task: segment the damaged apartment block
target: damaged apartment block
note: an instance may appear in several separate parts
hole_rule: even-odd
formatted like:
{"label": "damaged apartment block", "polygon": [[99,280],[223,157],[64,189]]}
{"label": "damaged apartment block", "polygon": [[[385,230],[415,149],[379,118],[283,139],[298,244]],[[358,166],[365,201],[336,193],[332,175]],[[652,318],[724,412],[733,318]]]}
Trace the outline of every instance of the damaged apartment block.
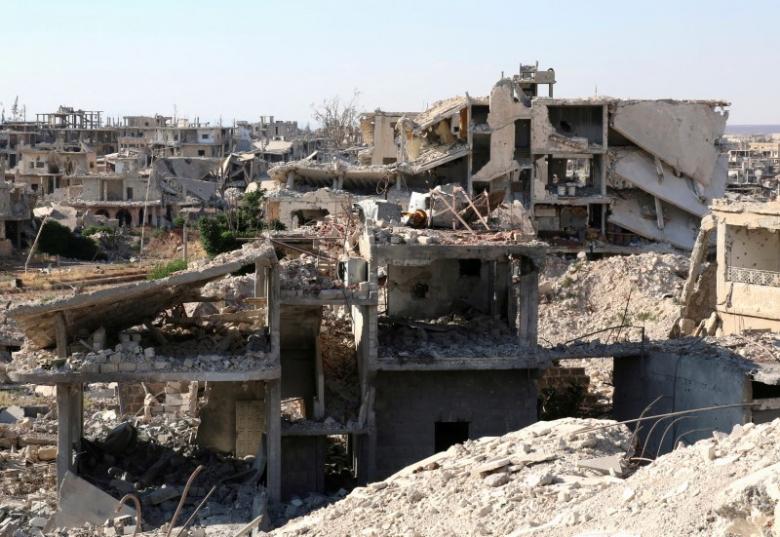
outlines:
{"label": "damaged apartment block", "polygon": [[[344,189],[357,196],[382,194],[386,200],[400,203],[406,211],[410,192],[427,193],[431,188],[458,185],[478,200],[481,195],[492,209],[503,202],[513,206],[515,211],[530,214],[538,232],[555,250],[574,251],[586,242],[593,251],[616,252],[650,241],[666,242],[678,248],[691,250],[695,241],[699,220],[706,212],[707,203],[725,192],[727,165],[719,153],[719,143],[725,127],[728,103],[718,101],[624,100],[606,97],[567,99],[552,97],[557,74],[551,69],[539,71],[538,66],[521,66],[520,74],[497,81],[488,97],[463,96],[442,100],[420,113],[393,113],[378,111],[361,117],[361,130],[370,147],[359,154],[359,165],[344,161],[320,162],[309,158],[273,166],[268,173],[280,188],[279,198],[290,191],[305,191],[318,188]],[[549,96],[538,96],[539,86],[547,86]]]}

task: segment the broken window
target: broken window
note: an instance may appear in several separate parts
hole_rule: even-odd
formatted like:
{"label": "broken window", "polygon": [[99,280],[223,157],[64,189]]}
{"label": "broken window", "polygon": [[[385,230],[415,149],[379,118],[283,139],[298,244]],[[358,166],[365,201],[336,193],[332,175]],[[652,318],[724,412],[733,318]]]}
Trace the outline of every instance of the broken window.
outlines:
{"label": "broken window", "polygon": [[469,422],[461,421],[454,421],[450,422],[435,422],[434,439],[434,446],[435,452],[440,452],[448,449],[453,445],[465,442],[469,437]]}
{"label": "broken window", "polygon": [[198,150],[198,156],[205,156],[205,150]]}
{"label": "broken window", "polygon": [[458,259],[459,267],[459,275],[462,277],[479,277],[481,273],[481,269],[482,263],[480,259]]}
{"label": "broken window", "polygon": [[127,200],[132,200],[133,198],[133,188],[129,187],[127,187],[126,190],[126,196]]}
{"label": "broken window", "polygon": [[418,299],[422,299],[426,298],[430,287],[426,284],[421,282],[416,282],[412,288],[412,296]]}
{"label": "broken window", "polygon": [[207,140],[208,138],[208,134],[202,134],[201,137],[202,140]]}

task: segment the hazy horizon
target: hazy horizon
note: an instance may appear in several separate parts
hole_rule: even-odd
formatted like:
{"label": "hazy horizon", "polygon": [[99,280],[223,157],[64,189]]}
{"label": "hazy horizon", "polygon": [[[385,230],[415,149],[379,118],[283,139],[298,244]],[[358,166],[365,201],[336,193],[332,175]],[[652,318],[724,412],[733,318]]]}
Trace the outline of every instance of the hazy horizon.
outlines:
{"label": "hazy horizon", "polygon": [[763,0],[750,2],[751,10],[718,0],[705,3],[660,1],[649,7],[608,1],[588,5],[563,1],[541,3],[488,1],[477,4],[460,1],[417,3],[404,0],[381,6],[352,1],[318,3],[311,1],[280,3],[261,2],[187,3],[141,0],[132,4],[41,1],[33,3],[10,0],[3,5],[4,19],[0,40],[3,51],[0,101],[7,114],[17,95],[30,120],[61,105],[104,111],[106,116],[151,114],[176,115],[230,125],[235,120],[256,121],[261,114],[311,124],[311,105],[333,95],[348,99],[355,88],[360,90],[360,110],[419,111],[435,101],[459,94],[486,95],[500,75],[517,73],[518,64],[539,62],[541,68],[554,67],[557,75],[556,97],[584,97],[597,94],[623,98],[719,99],[731,102],[729,125],[780,124],[780,113],[774,92],[779,76],[760,52],[775,50],[772,25],[780,13],[780,5]]}

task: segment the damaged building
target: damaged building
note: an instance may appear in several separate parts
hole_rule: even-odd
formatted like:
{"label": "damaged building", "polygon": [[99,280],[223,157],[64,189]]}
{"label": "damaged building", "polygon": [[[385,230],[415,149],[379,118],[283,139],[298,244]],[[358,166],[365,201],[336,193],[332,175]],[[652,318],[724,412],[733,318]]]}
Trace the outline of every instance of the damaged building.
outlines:
{"label": "damaged building", "polygon": [[[281,189],[296,190],[330,186],[361,194],[373,188],[375,195],[399,201],[405,211],[409,192],[425,192],[437,186],[458,185],[473,197],[485,193],[496,203],[519,201],[530,212],[539,235],[560,249],[578,248],[587,241],[593,249],[611,250],[648,241],[665,242],[682,249],[693,248],[700,218],[706,213],[708,203],[725,192],[727,164],[720,154],[719,143],[726,122],[725,101],[624,100],[607,97],[572,99],[552,97],[557,74],[551,69],[541,70],[536,66],[522,66],[518,75],[498,81],[488,97],[455,97],[441,101],[419,114],[398,115],[379,112],[363,116],[361,125],[373,145],[363,152],[361,163],[318,163],[309,159],[273,166],[268,173]],[[547,96],[539,96],[540,86],[548,86]]]}

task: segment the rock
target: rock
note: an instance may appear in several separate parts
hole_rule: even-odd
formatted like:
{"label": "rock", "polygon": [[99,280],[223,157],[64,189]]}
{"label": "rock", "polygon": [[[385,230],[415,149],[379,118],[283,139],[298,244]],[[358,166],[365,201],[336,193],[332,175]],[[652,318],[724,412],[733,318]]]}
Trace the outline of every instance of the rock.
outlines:
{"label": "rock", "polygon": [[484,484],[491,487],[498,487],[503,485],[509,482],[509,474],[504,472],[500,473],[496,473],[488,475],[483,481]]}
{"label": "rock", "polygon": [[47,518],[42,517],[38,516],[30,519],[27,523],[32,527],[42,529],[46,527],[48,521]]}
{"label": "rock", "polygon": [[536,472],[526,477],[525,482],[526,486],[531,487],[531,488],[536,487],[543,486],[551,484],[555,481],[555,477],[551,473],[547,472]]}
{"label": "rock", "polygon": [[162,360],[158,360],[153,363],[154,370],[160,370],[165,369],[168,367],[168,363]]}
{"label": "rock", "polygon": [[146,347],[148,348],[144,348],[143,353],[145,358],[151,358],[155,357],[155,349],[152,347]]}
{"label": "rock", "polygon": [[510,459],[506,458],[502,458],[486,462],[476,466],[472,472],[473,475],[479,475],[488,474],[496,471],[505,467],[509,466],[511,463]]}
{"label": "rock", "polygon": [[117,364],[113,363],[105,363],[100,365],[100,372],[104,374],[111,373],[115,373],[119,370]]}
{"label": "rock", "polygon": [[57,446],[42,446],[38,448],[37,455],[38,460],[43,461],[52,461],[56,459],[57,453]]}
{"label": "rock", "polygon": [[0,411],[0,423],[8,424],[12,424],[23,418],[24,418],[24,409],[18,406],[10,406]]}

